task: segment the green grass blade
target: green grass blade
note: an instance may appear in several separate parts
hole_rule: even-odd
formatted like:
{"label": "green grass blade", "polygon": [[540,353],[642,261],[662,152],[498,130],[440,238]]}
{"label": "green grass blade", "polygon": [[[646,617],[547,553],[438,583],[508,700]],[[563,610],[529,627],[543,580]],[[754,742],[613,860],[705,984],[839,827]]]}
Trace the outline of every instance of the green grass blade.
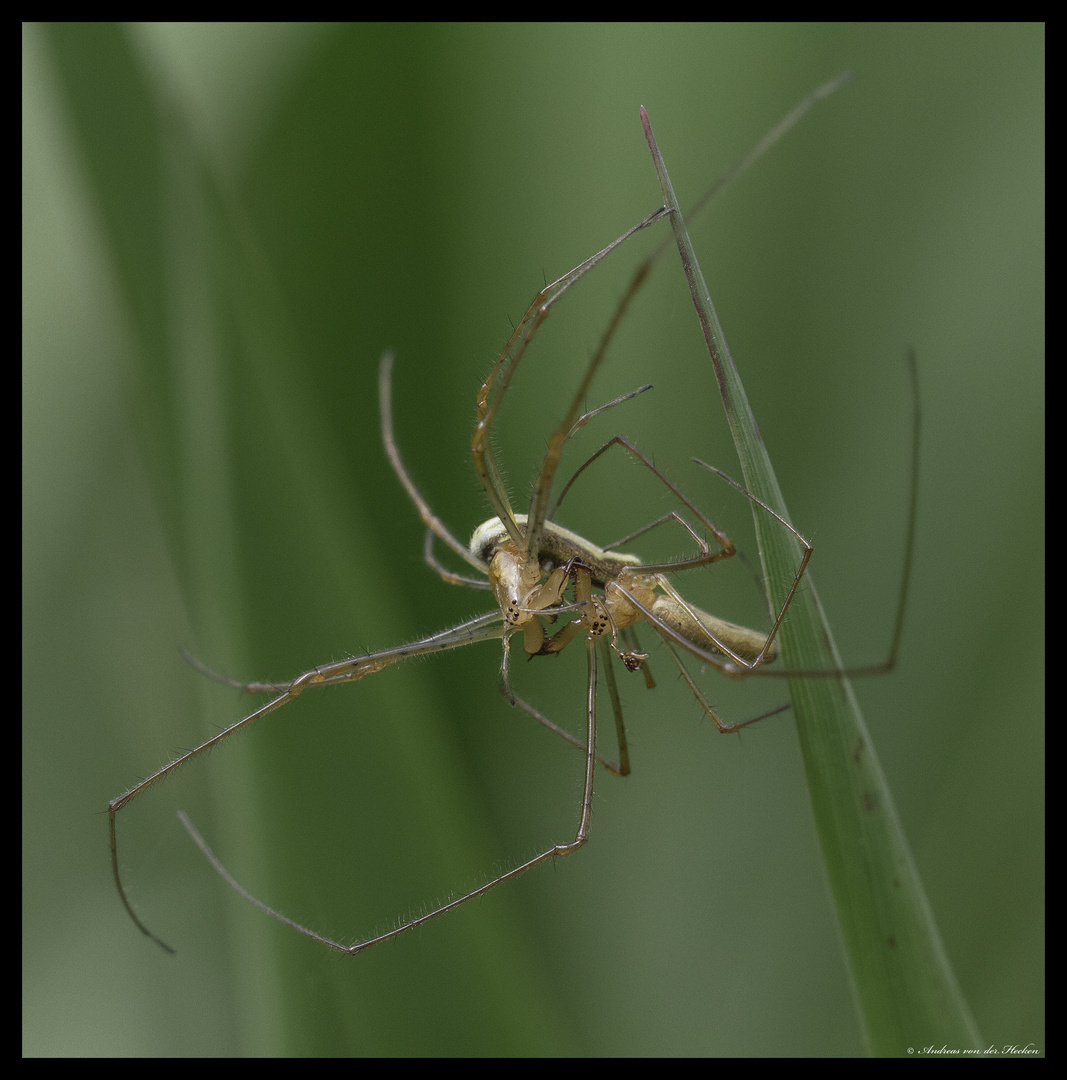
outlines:
{"label": "green grass blade", "polygon": [[[951,969],[871,739],[849,681],[843,678],[799,678],[788,681],[814,816],[862,1022],[872,1054],[899,1056],[930,1045],[977,1049],[980,1044],[978,1032]],[[789,521],[789,514],[702,274],[646,114],[640,113],[697,313],[701,324],[748,489]],[[778,635],[785,666],[791,670],[823,670],[843,667],[808,573],[802,581]],[[798,541],[767,514],[754,507],[756,530],[770,603],[777,612],[786,598],[802,554]]]}

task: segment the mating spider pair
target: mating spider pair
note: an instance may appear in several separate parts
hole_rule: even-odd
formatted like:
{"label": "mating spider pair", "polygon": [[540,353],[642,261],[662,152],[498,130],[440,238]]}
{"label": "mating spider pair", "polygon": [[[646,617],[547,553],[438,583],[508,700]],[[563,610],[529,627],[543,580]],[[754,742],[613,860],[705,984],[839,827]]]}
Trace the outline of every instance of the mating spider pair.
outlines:
{"label": "mating spider pair", "polygon": [[[636,446],[619,434],[608,441],[576,471],[552,505],[552,489],[564,446],[591,417],[640,393],[641,389],[584,414],[581,409],[619,323],[650,269],[652,258],[641,267],[620,302],[562,418],[549,440],[526,514],[514,512],[489,439],[492,427],[515,373],[543,320],[573,285],[631,236],[668,216],[661,208],[537,295],[476,394],[477,422],[470,446],[474,465],[494,515],[477,527],[468,546],[459,541],[424,500],[402,462],[393,433],[390,353],[382,357],[379,378],[382,436],[388,458],[426,526],[425,560],[447,582],[492,590],[497,606],[486,614],[419,641],[319,666],[286,683],[241,683],[215,674],[193,659],[199,670],[223,683],[253,693],[275,695],[262,707],[152,774],[108,805],[112,868],[122,902],[141,932],[171,951],[139,918],[126,895],[119,869],[116,824],[120,810],[176,769],[295,699],[308,688],[355,681],[404,660],[488,640],[502,640],[501,682],[510,701],[585,753],[585,770],[578,827],[572,840],[551,847],[466,894],[377,936],[348,947],[299,924],[250,895],[233,879],[183,813],[182,822],[217,870],[238,892],[262,910],[309,937],[351,955],[419,926],[546,861],[579,849],[588,839],[596,762],[620,776],[629,773],[629,756],[611,657],[613,650],[630,672],[641,669],[647,654],[641,653],[633,628],[644,621],[658,634],[697,700],[722,732],[733,732],[771,713],[728,724],[708,704],[679,656],[683,652],[733,678],[769,673],[779,677],[831,677],[888,670],[893,666],[900,619],[888,662],[872,668],[807,672],[763,670],[778,654],[775,638],[810,560],[812,548],[783,516],[716,468],[697,462],[717,473],[800,542],[802,554],[787,595],[767,634],[741,627],[700,610],[681,595],[669,576],[705,567],[736,554],[732,542]],[[554,515],[577,476],[614,446],[631,455],[664,485],[681,506],[604,549],[553,522]],[[585,740],[566,732],[513,692],[509,662],[514,638],[530,658],[557,653],[576,640],[583,640],[587,659]],[[695,547],[688,556],[653,564],[618,549],[656,527],[681,526]],[[602,664],[620,746],[618,763],[597,754],[597,692]],[[481,575],[476,578],[448,570],[433,553],[437,539]],[[815,102],[809,98],[744,161],[745,167]],[[696,529],[681,511],[683,507],[697,523]]]}

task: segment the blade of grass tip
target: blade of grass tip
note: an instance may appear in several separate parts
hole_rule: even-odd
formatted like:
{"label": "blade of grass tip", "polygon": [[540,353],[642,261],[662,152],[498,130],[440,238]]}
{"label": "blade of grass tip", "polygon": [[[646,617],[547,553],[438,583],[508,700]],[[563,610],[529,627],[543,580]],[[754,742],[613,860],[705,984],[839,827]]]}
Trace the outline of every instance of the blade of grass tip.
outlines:
{"label": "blade of grass tip", "polygon": [[[880,1056],[904,1055],[933,1045],[968,1050],[980,1047],[979,1034],[951,969],[872,742],[847,678],[791,678],[789,685],[814,816],[864,1031],[871,1052]],[[702,327],[748,490],[789,521],[787,509],[698,263],[644,107],[641,118],[699,320]],[[794,597],[778,637],[786,669],[800,671],[839,669],[842,665],[808,573]],[[754,506],[758,542],[770,601],[776,612],[785,600],[801,558],[800,543],[765,512]]]}

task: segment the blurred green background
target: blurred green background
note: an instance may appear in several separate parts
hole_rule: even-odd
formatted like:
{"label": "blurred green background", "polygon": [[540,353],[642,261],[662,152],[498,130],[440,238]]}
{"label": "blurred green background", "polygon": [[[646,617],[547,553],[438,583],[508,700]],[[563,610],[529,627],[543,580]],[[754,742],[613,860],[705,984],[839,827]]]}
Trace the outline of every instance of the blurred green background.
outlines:
{"label": "blurred green background", "polygon": [[[899,581],[910,421],[904,350],[918,350],[925,422],[915,578],[899,671],[858,690],[951,960],[986,1041],[1044,1048],[1044,248],[1044,28],[1037,26],[44,26],[23,31],[23,1052],[30,1054],[849,1054],[863,1050],[788,715],[724,740],[653,649],[657,690],[623,679],[634,772],[626,781],[599,775],[591,841],[582,852],[359,958],[338,957],[270,920],[232,894],[195,850],[173,813],[184,807],[244,885],[304,923],[351,941],[391,926],[574,834],[581,788],[581,756],[505,705],[497,690],[499,645],[485,644],[303,698],[137,802],[120,819],[122,863],[135,905],[178,955],[163,955],[125,917],[109,874],[106,803],[136,780],[249,710],[249,699],[203,680],[179,658],[180,644],[235,677],[283,679],[324,661],[417,638],[488,609],[488,595],[446,586],[421,563],[422,527],[380,450],[375,373],[382,350],[396,350],[396,432],[412,476],[461,539],[487,515],[468,455],[475,388],[535,292],[659,205],[655,178],[637,119],[644,103],[684,206],[805,95],[846,67],[858,78],[815,111],[693,227],[704,270],[796,524],[816,545],[811,569],[847,660],[879,660],[889,635]],[[687,462],[693,454],[738,471],[682,273],[672,253],[636,303],[589,405],[651,380],[654,391],[595,421],[572,449],[572,466],[617,430],[635,440],[757,562],[748,506]],[[518,501],[630,271],[658,238],[645,235],[620,250],[552,313],[501,413],[497,444]],[[572,491],[559,520],[604,543],[671,509],[664,492],[618,455]],[[516,685],[556,720],[580,731],[584,661],[580,651],[517,668]],[[679,581],[700,604],[736,621],[767,625],[752,571],[736,560]],[[730,685],[709,671],[701,685],[731,720],[782,700],[774,683]]]}

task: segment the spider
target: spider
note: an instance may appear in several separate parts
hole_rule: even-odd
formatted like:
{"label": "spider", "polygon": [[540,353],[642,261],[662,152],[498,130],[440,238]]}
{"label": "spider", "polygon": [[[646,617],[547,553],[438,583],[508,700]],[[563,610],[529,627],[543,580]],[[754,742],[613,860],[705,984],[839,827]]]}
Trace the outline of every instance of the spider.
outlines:
{"label": "spider", "polygon": [[[729,733],[784,710],[787,705],[740,722],[726,723],[704,698],[678,653],[683,652],[737,680],[754,674],[838,676],[891,669],[897,640],[886,663],[872,668],[815,672],[761,671],[779,655],[774,639],[811,558],[812,547],[790,523],[722,471],[705,464],[794,536],[804,551],[787,595],[767,634],[713,616],[687,601],[669,578],[733,557],[737,551],[727,535],[696,507],[641,450],[621,434],[609,439],[575,472],[552,505],[552,488],[565,445],[591,418],[649,389],[648,385],[587,412],[580,411],[617,328],[658,253],[642,264],[616,309],[544,454],[526,514],[514,512],[490,440],[491,429],[519,364],[549,312],[579,280],[630,237],[667,217],[667,210],[660,208],[537,294],[477,392],[471,458],[494,515],[475,528],[469,544],[462,543],[432,510],[407,472],[395,440],[392,416],[392,354],[381,357],[379,380],[382,438],[387,457],[425,525],[424,560],[445,582],[491,590],[497,605],[485,614],[421,640],[315,667],[289,682],[240,682],[217,674],[190,656],[186,658],[206,676],[249,693],[274,695],[266,704],[150,775],[108,805],[112,872],[123,904],[139,930],[169,952],[174,951],[143,923],[127,896],[120,874],[116,826],[118,813],[142,793],[191,760],[292,701],[308,688],[356,681],[403,660],[490,640],[501,640],[500,686],[510,702],[584,752],[585,768],[578,825],[573,839],[554,845],[465,894],[377,936],[348,946],[303,926],[252,896],[231,876],[183,812],[178,816],[215,869],[238,893],[266,913],[325,946],[352,955],[409,931],[548,861],[578,851],[588,840],[596,763],[618,776],[630,773],[629,755],[611,656],[613,652],[630,672],[643,670],[647,686],[654,686],[633,628],[647,622],[664,643],[688,687],[720,732]],[[554,522],[554,513],[579,475],[614,447],[630,455],[660,481],[680,506],[631,534],[603,548]],[[551,721],[513,691],[510,668],[514,641],[530,659],[558,653],[576,640],[583,641],[587,662],[585,738],[580,740]],[[668,524],[682,528],[692,545],[688,554],[663,562],[648,562],[619,549],[649,531]],[[602,669],[612,707],[619,749],[618,763],[597,753],[597,691]],[[798,106],[713,192],[750,164],[825,93],[819,92]],[[447,569],[435,556],[435,542],[442,543],[480,575],[476,578]],[[552,634],[546,628],[567,618]],[[699,524],[695,529],[683,509]]]}

